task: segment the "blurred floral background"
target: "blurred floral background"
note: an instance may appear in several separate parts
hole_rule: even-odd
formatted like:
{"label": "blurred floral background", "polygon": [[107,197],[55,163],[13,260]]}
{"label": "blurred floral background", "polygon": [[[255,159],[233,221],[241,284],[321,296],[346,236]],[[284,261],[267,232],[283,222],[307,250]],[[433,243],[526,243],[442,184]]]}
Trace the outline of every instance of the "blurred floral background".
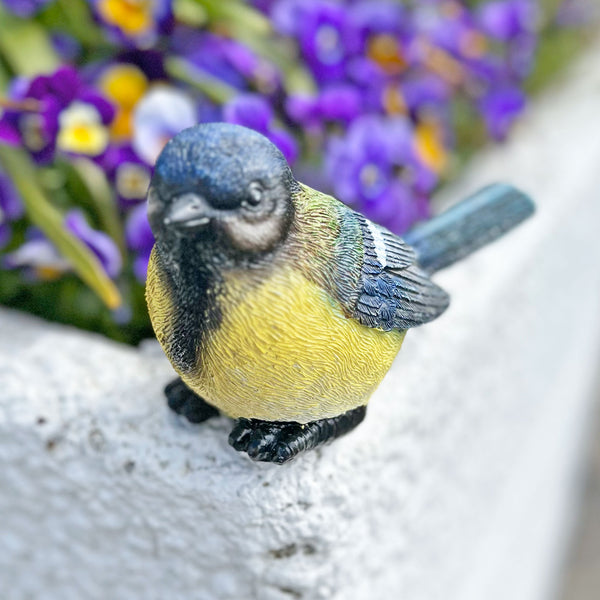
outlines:
{"label": "blurred floral background", "polygon": [[239,0],[0,0],[0,302],[134,343],[151,334],[142,292],[153,239],[145,216],[145,195],[155,159],[170,136],[198,122],[223,120],[254,128],[271,139],[282,150],[300,179],[333,195],[399,234],[430,215],[432,191],[457,174],[468,157],[485,143],[505,140],[533,94],[553,78],[584,45],[597,15],[597,0]]}

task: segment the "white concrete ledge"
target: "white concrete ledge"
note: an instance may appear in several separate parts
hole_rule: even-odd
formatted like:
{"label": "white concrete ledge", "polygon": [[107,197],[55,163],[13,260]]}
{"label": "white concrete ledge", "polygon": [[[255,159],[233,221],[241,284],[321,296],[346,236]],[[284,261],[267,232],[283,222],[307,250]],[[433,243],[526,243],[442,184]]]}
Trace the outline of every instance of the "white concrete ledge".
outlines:
{"label": "white concrete ledge", "polygon": [[167,412],[160,388],[173,376],[169,365],[153,343],[137,351],[73,329],[47,324],[12,311],[0,310],[0,583],[2,599],[220,599],[258,598],[262,600],[401,598],[413,600],[540,600],[549,598],[562,557],[591,402],[589,388],[596,372],[600,322],[600,138],[597,127],[600,98],[600,45],[596,45],[565,79],[536,104],[509,144],[483,155],[447,196],[458,198],[489,182],[504,179],[527,189],[539,204],[539,214],[515,233],[437,278],[453,296],[452,307],[439,321],[409,333],[402,353],[371,403],[365,423],[346,438],[283,467],[254,463],[227,447],[228,421],[222,418],[200,426],[188,426]]}

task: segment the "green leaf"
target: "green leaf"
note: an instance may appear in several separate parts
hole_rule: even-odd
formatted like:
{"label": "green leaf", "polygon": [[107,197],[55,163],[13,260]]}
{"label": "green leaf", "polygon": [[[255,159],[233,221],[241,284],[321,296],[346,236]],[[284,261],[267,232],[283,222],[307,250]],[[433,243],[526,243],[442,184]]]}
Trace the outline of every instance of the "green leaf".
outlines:
{"label": "green leaf", "polygon": [[71,34],[75,36],[84,47],[95,47],[107,45],[107,42],[101,30],[95,22],[92,17],[89,5],[85,0],[58,0],[55,5],[59,9],[62,23]]}
{"label": "green leaf", "polygon": [[122,303],[120,294],[116,286],[103,269],[98,259],[84,243],[66,229],[62,215],[45,196],[38,183],[35,169],[26,153],[22,150],[0,145],[0,163],[15,185],[21,196],[27,213],[32,223],[41,229],[62,255],[69,260],[78,275],[102,300],[111,309],[119,307]]}
{"label": "green leaf", "polygon": [[173,4],[173,10],[176,20],[189,26],[197,27],[201,27],[205,25],[207,20],[207,14],[203,7],[194,0],[175,0]]}
{"label": "green leaf", "polygon": [[257,10],[238,0],[229,0],[224,2],[223,0],[195,0],[204,9],[210,21],[223,21],[244,29],[245,32],[244,37],[253,36],[262,36],[269,35],[272,31],[271,25],[269,19]]}
{"label": "green leaf", "polygon": [[556,79],[585,47],[592,38],[593,31],[587,31],[579,29],[568,29],[552,28],[541,37],[538,45],[536,60],[532,71],[525,83],[525,90],[529,93],[535,93],[541,90],[552,81]]}
{"label": "green leaf", "polygon": [[9,74],[1,62],[0,63],[0,94],[4,94],[8,87],[11,78]]}
{"label": "green leaf", "polygon": [[114,194],[103,170],[90,160],[82,157],[64,161],[61,165],[67,175],[67,185],[72,197],[75,201],[91,210],[97,218],[100,228],[110,236],[119,248],[123,257],[125,257],[126,251],[122,224]]}
{"label": "green leaf", "polygon": [[51,72],[58,68],[60,61],[44,28],[34,21],[22,20],[11,16],[0,8],[0,51],[8,64],[16,74],[27,76],[32,76]]}

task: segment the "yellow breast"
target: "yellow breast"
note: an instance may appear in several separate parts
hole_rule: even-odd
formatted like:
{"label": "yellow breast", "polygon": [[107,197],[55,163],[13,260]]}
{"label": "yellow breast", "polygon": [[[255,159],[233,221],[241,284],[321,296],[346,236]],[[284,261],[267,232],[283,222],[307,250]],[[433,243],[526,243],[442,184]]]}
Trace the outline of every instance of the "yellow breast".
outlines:
{"label": "yellow breast", "polygon": [[404,339],[405,331],[385,332],[369,328],[343,315],[336,302],[330,299],[324,291],[292,267],[282,267],[260,285],[248,292],[243,273],[228,278],[225,285],[226,297],[222,299],[223,320],[218,330],[208,334],[200,359],[202,366],[194,374],[182,374],[184,381],[201,396],[229,416],[272,420],[306,422],[338,415],[366,403],[388,370]]}

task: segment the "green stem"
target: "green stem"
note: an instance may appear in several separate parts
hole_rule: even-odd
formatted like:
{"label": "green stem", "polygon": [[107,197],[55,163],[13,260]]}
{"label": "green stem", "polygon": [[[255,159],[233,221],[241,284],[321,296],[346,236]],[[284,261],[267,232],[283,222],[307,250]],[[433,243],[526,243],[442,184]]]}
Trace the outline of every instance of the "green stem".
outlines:
{"label": "green stem", "polygon": [[103,171],[94,163],[90,160],[85,158],[76,158],[69,161],[64,161],[63,165],[68,177],[73,177],[75,186],[80,188],[81,192],[77,194],[77,198],[90,207],[98,218],[100,228],[110,236],[118,247],[123,257],[126,256],[124,233],[113,191]]}
{"label": "green stem", "polygon": [[60,60],[54,49],[44,28],[36,22],[19,19],[8,14],[0,7],[0,52],[8,65],[17,75],[33,76],[54,71],[60,65]]}
{"label": "green stem", "polygon": [[67,25],[70,31],[84,47],[96,49],[109,45],[102,32],[93,20],[88,5],[80,0],[57,0],[57,6],[60,11],[63,22]]}
{"label": "green stem", "polygon": [[248,35],[257,36],[264,36],[272,34],[272,28],[269,19],[257,10],[238,0],[196,0],[202,7],[211,21],[222,21],[233,24],[242,26]]}
{"label": "green stem", "polygon": [[98,259],[84,243],[66,229],[61,214],[46,197],[37,182],[36,171],[27,154],[22,150],[0,145],[0,161],[7,175],[11,178],[23,201],[28,216],[33,224],[40,228],[63,256],[68,259],[79,276],[102,300],[111,310],[120,306],[122,302],[120,294],[116,286],[103,269]]}

